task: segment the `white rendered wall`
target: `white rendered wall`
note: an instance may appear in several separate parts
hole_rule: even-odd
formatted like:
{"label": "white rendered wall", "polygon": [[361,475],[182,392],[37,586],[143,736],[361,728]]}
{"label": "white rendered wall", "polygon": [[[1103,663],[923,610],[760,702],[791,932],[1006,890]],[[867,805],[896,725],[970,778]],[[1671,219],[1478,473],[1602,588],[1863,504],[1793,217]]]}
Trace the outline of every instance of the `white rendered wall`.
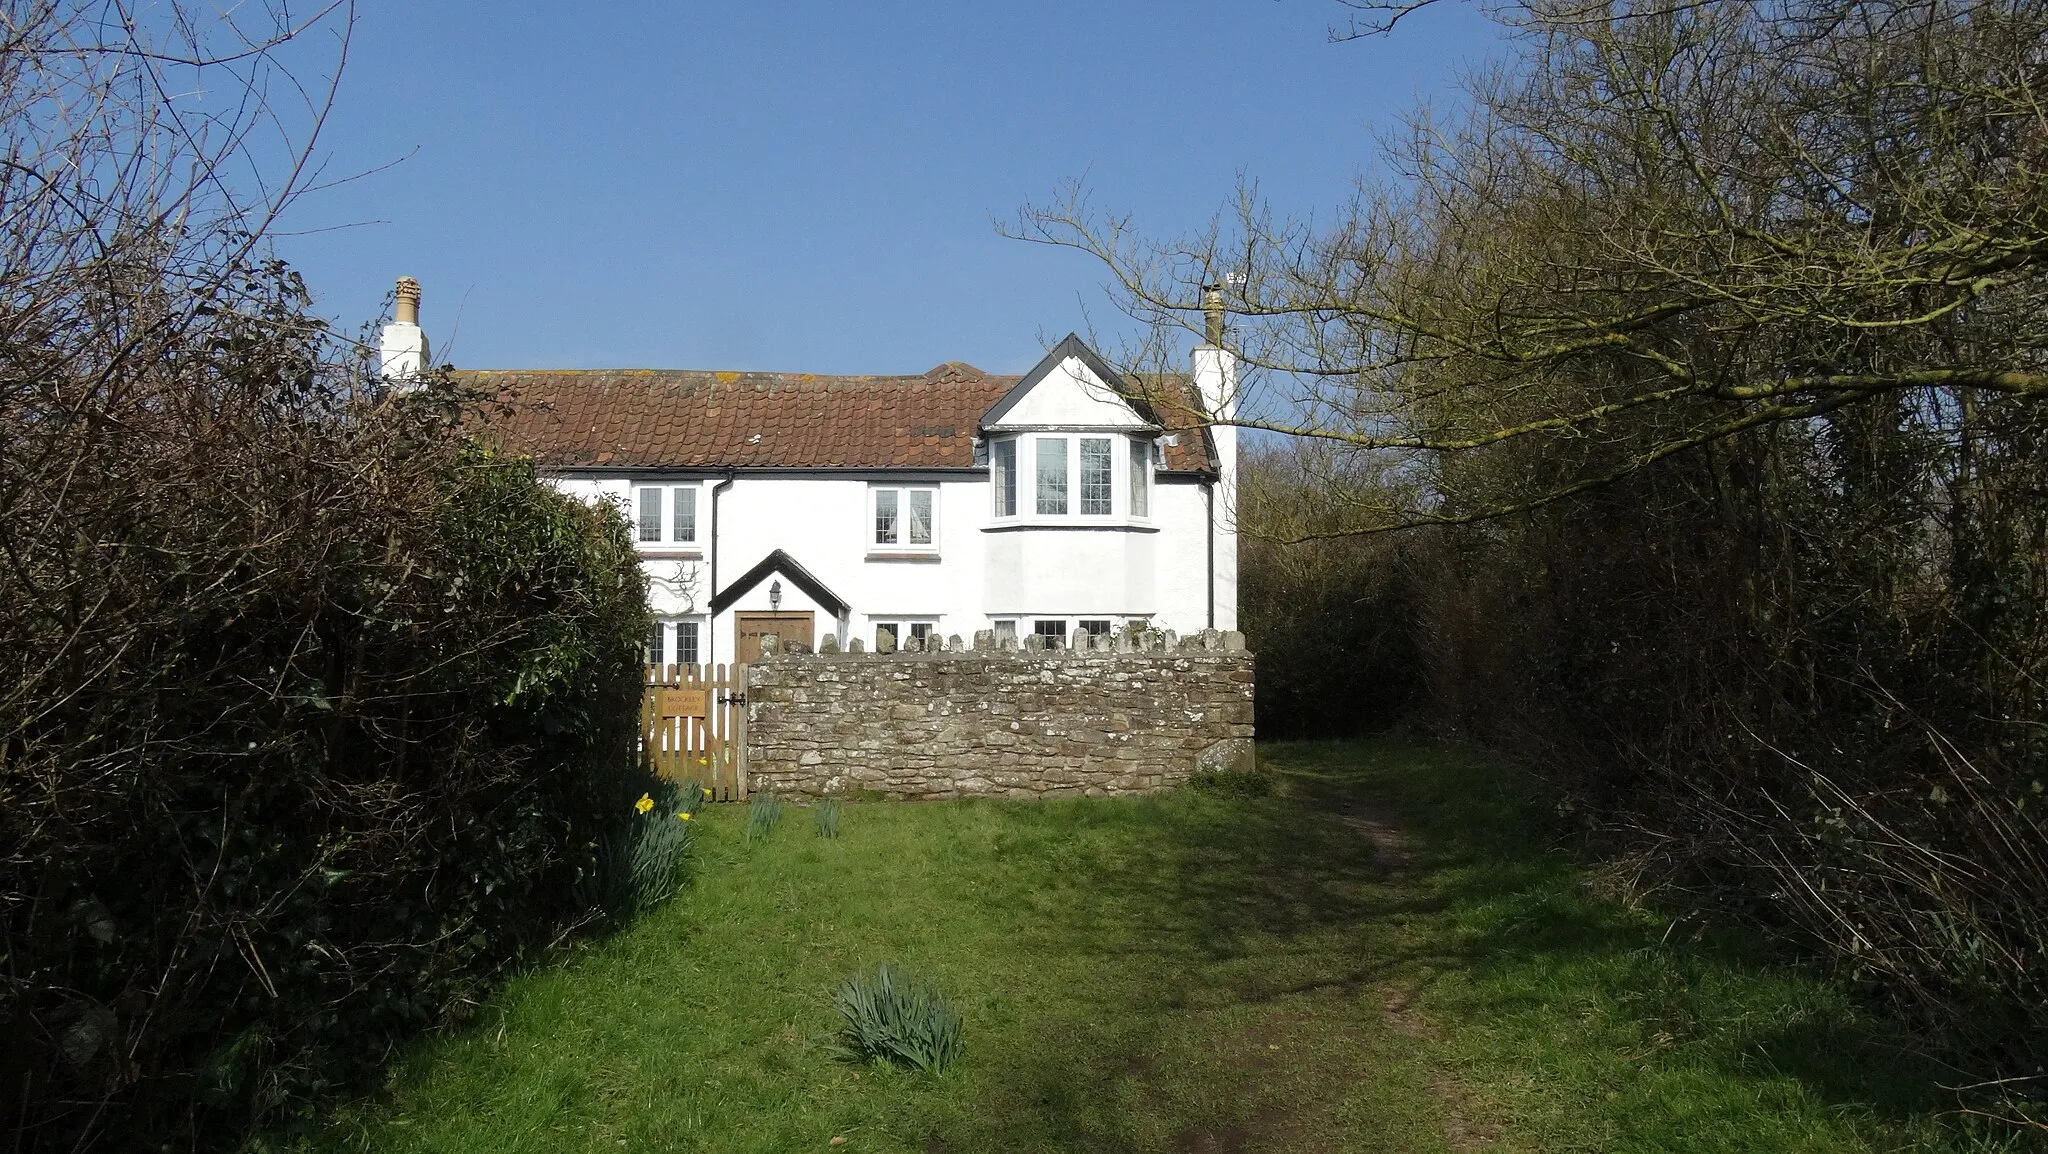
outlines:
{"label": "white rendered wall", "polygon": [[[873,527],[869,493],[875,485],[932,486],[910,474],[893,477],[879,473],[873,477],[740,476],[718,500],[718,568],[721,587],[727,587],[776,549],[781,549],[851,607],[842,643],[857,637],[872,645],[874,619],[936,618],[939,634],[971,635],[988,624],[979,610],[982,577],[979,532],[989,500],[985,475],[936,483],[936,557],[913,560],[869,560],[871,554],[897,552],[889,546],[869,546]],[[715,660],[729,661],[734,649],[734,611],[768,611],[771,579],[763,581],[718,615],[713,631]],[[815,610],[817,638],[838,627],[829,613],[812,603],[785,576],[783,610]],[[709,481],[700,504],[699,524],[708,532]]]}
{"label": "white rendered wall", "polygon": [[[935,620],[938,634],[968,637],[1002,618],[1060,617],[1149,617],[1157,627],[1189,632],[1208,625],[1207,524],[1201,485],[1156,482],[1151,492],[1153,533],[1106,529],[1037,528],[984,532],[993,519],[986,476],[937,482],[936,560],[869,560],[872,526],[867,477],[740,476],[717,498],[718,578],[727,588],[776,548],[784,551],[851,607],[840,643],[857,637],[872,646],[875,620]],[[669,554],[643,562],[651,580],[650,606],[660,617],[708,616],[714,476],[699,481],[697,544],[646,546],[642,551]],[[717,615],[701,652],[706,661],[729,662],[734,651],[734,613],[771,610],[770,585],[780,579],[783,611],[813,611],[817,638],[839,629],[839,623],[786,576],[766,578]],[[611,499],[630,512],[631,478],[550,477],[557,489],[586,500]],[[696,572],[695,596],[686,598],[684,576]],[[1219,534],[1219,600],[1223,599],[1222,542]],[[901,484],[932,484],[905,477]]]}
{"label": "white rendered wall", "polygon": [[[1154,626],[1182,632],[1237,627],[1237,558],[1234,498],[1236,472],[1235,429],[1213,428],[1224,474],[1211,502],[1203,484],[1152,481],[1149,518],[1128,517],[1128,457],[1122,437],[1112,458],[1117,515],[1086,529],[1080,517],[1036,518],[1029,510],[1033,474],[1026,432],[1017,452],[1020,516],[996,525],[988,474],[950,475],[940,481],[913,473],[771,473],[738,476],[716,497],[719,476],[698,477],[697,543],[646,546],[651,607],[658,616],[706,619],[700,658],[730,663],[735,647],[735,612],[771,610],[771,584],[782,583],[781,611],[813,611],[815,636],[873,643],[876,621],[932,621],[938,634],[968,638],[1000,618],[1016,619],[1026,632],[1031,618],[1148,618]],[[990,429],[1126,432],[1144,437],[1151,428],[1075,357],[1068,357]],[[936,488],[936,553],[911,560],[875,556],[900,550],[874,544],[870,490],[878,484]],[[776,549],[781,549],[851,607],[842,623],[785,575],[766,578],[709,620],[714,525],[718,582],[726,589]],[[1227,351],[1196,349],[1194,376],[1207,404],[1224,416],[1235,410],[1235,366]],[[678,477],[572,476],[551,478],[558,489],[587,500],[611,499],[630,514],[633,483],[680,484]]]}
{"label": "white rendered wall", "polygon": [[1149,426],[1077,357],[1068,357],[1038,382],[1036,386],[1012,408],[987,427],[995,430],[1051,427],[1105,429],[1141,429]]}

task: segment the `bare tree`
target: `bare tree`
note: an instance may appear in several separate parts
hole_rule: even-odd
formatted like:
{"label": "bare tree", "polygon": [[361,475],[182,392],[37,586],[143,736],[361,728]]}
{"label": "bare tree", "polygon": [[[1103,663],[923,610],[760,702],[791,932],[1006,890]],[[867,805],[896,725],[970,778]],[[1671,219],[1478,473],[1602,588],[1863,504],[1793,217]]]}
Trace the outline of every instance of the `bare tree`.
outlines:
{"label": "bare tree", "polygon": [[1955,436],[1984,406],[2038,403],[2048,392],[2039,316],[2048,261],[2048,106],[2043,106],[2048,10],[2035,0],[1824,0],[1767,5],[1730,0],[1514,7],[1522,58],[1474,86],[1472,112],[1451,126],[1418,119],[1390,155],[1403,180],[1365,189],[1326,227],[1277,214],[1251,187],[1205,233],[1166,242],[1148,238],[1076,187],[1022,214],[1015,234],[1092,253],[1106,264],[1119,305],[1156,330],[1197,331],[1203,284],[1229,284],[1235,343],[1251,367],[1237,424],[1407,459],[1419,500],[1340,490],[1352,519],[1305,535],[1488,519],[1598,487],[1672,455],[1758,429],[1871,405],[1903,406]]}

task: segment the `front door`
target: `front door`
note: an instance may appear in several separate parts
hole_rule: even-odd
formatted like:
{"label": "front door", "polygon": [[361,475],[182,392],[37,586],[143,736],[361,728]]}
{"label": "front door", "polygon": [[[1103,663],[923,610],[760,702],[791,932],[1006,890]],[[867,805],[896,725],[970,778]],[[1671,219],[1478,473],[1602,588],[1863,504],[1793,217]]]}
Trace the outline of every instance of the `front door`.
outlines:
{"label": "front door", "polygon": [[735,617],[736,645],[736,661],[743,665],[759,659],[762,636],[776,635],[782,644],[800,641],[807,649],[813,646],[814,613],[808,611],[786,612],[738,612]]}

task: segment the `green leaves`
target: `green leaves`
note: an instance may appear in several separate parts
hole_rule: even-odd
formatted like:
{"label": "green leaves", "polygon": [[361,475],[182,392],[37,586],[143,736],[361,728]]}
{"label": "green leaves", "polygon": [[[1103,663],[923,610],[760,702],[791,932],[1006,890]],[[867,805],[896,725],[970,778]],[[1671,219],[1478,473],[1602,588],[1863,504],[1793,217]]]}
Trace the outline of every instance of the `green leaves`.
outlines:
{"label": "green leaves", "polygon": [[835,995],[834,1003],[843,1020],[838,1037],[846,1050],[861,1060],[893,1063],[928,1072],[940,1072],[961,1056],[963,1022],[938,992],[884,962],[873,975],[855,974],[846,979]]}
{"label": "green leaves", "polygon": [[758,794],[750,799],[746,836],[749,841],[768,836],[780,822],[784,803],[772,794]]}

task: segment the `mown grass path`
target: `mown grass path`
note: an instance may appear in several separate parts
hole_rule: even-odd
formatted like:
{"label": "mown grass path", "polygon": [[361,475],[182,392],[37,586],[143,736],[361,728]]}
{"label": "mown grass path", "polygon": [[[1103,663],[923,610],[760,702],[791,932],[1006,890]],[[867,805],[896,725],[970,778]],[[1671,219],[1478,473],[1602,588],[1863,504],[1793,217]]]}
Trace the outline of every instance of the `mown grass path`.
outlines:
{"label": "mown grass path", "polygon": [[[1056,1151],[1867,1150],[1983,1148],[1937,1114],[1936,1073],[1902,1057],[1834,991],[1595,896],[1516,808],[1513,778],[1467,757],[1389,744],[1271,746],[1281,795],[1243,800],[1198,793],[1102,801],[847,806],[837,840],[816,837],[807,813],[793,808],[771,838],[747,843],[742,809],[713,810],[702,823],[692,883],[671,906],[504,991],[470,1029],[423,1044],[397,1071],[389,1094],[344,1115],[316,1145],[324,1148],[513,1154],[530,1151]],[[966,1059],[937,1078],[851,1064],[834,1052],[831,990],[848,971],[897,961],[942,987],[967,1019]]]}

